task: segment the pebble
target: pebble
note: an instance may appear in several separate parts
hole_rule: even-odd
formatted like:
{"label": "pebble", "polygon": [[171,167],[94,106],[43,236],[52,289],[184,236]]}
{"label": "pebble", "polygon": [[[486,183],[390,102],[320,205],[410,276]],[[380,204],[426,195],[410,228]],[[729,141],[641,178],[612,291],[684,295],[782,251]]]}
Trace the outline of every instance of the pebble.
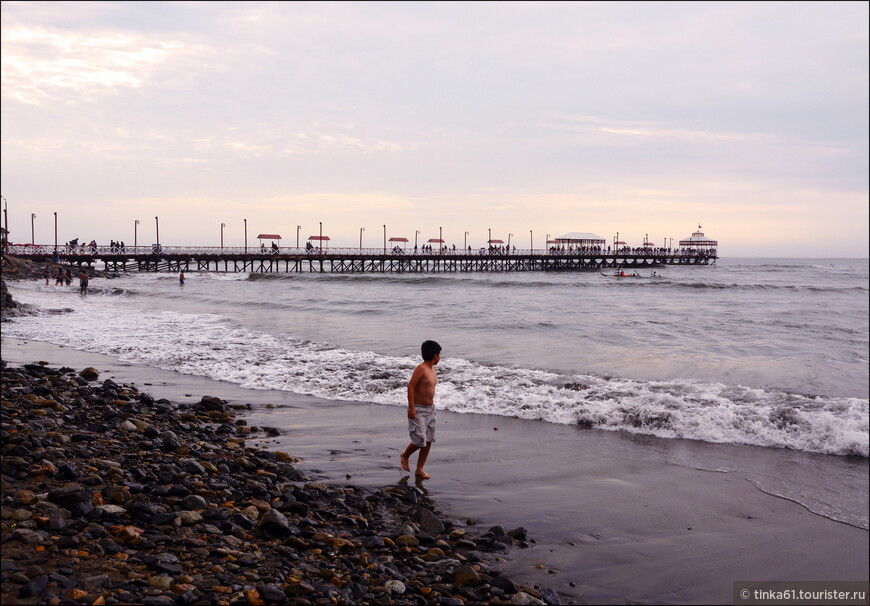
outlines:
{"label": "pebble", "polygon": [[293,453],[264,451],[247,445],[245,440],[262,432],[235,417],[235,407],[217,397],[205,396],[196,404],[182,406],[101,377],[98,369],[55,369],[44,363],[10,368],[2,361],[0,541],[3,547],[0,574],[0,600],[4,604],[124,604],[234,606],[295,602],[301,604],[560,604],[558,595],[550,589],[521,588],[498,568],[506,550],[524,546],[527,530],[493,526],[486,532],[456,527],[418,488],[399,485],[375,488],[318,484],[297,468]]}

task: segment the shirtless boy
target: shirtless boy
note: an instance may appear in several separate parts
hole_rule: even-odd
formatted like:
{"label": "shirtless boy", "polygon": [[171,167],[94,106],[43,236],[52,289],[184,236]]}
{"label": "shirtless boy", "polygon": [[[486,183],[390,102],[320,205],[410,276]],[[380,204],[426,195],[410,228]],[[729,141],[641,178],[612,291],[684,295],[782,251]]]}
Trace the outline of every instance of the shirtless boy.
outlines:
{"label": "shirtless boy", "polygon": [[415,475],[421,479],[429,479],[430,475],[422,471],[432,444],[435,440],[435,419],[434,398],[437,379],[434,367],[440,360],[441,346],[436,342],[428,340],[421,345],[421,352],[424,362],[417,366],[408,384],[408,423],[411,442],[401,455],[401,466],[403,470],[410,471],[409,458],[414,452],[419,451]]}

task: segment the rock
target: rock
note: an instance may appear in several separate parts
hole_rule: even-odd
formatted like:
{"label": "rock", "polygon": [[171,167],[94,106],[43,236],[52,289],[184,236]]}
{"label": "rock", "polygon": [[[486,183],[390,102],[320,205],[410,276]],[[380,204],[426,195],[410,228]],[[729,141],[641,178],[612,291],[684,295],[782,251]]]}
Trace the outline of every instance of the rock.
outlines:
{"label": "rock", "polygon": [[386,581],[385,586],[392,594],[402,595],[406,592],[406,587],[404,583],[398,580],[392,579]]}
{"label": "rock", "polygon": [[420,527],[423,531],[432,535],[439,535],[445,531],[445,527],[442,521],[437,518],[430,510],[420,507],[414,512],[414,519],[418,521]]}
{"label": "rock", "polygon": [[530,595],[524,592],[518,592],[520,593],[513,594],[510,599],[510,604],[514,606],[546,606],[545,602]]}
{"label": "rock", "polygon": [[261,516],[257,526],[257,532],[264,536],[276,538],[288,537],[291,533],[291,528],[290,523],[286,516],[280,512],[274,509],[269,509]]}
{"label": "rock", "polygon": [[461,588],[467,585],[472,586],[478,586],[481,582],[480,574],[470,566],[461,566],[455,569],[454,574],[453,581],[456,586]]}
{"label": "rock", "polygon": [[96,381],[99,377],[99,373],[94,367],[89,367],[82,370],[78,375],[87,381]]}

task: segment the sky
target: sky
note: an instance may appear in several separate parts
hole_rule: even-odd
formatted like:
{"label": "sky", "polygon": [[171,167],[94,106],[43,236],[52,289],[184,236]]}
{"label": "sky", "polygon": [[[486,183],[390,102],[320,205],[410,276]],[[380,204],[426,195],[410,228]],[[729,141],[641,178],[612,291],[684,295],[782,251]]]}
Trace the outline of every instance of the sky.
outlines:
{"label": "sky", "polygon": [[55,212],[58,240],[148,242],[183,246],[230,246],[254,245],[260,233],[279,233],[288,247],[322,232],[337,247],[380,247],[386,235],[424,242],[441,234],[447,244],[482,246],[488,238],[508,240],[519,249],[543,247],[544,239],[579,230],[639,246],[645,241],[673,245],[699,228],[718,242],[721,257],[868,257],[869,147],[868,2],[582,3],[1,2],[2,10],[2,140],[0,181],[12,242],[54,244]]}

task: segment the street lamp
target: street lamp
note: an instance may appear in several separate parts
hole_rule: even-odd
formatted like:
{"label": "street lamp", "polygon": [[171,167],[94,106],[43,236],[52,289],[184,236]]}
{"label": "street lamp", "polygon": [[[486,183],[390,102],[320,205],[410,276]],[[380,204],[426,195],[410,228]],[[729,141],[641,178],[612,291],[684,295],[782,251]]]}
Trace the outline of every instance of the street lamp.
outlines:
{"label": "street lamp", "polygon": [[442,227],[439,226],[439,253],[444,250],[444,246],[442,234]]}
{"label": "street lamp", "polygon": [[225,248],[224,247],[224,233],[225,223],[221,223],[221,249]]}
{"label": "street lamp", "polygon": [[4,196],[0,196],[4,204],[4,217],[6,229],[6,235],[4,239],[4,245],[6,250],[8,251],[9,241],[9,235],[8,212],[8,203]]}
{"label": "street lamp", "polygon": [[488,245],[492,246],[491,245],[492,238],[491,237],[491,228],[488,228]]}
{"label": "street lamp", "polygon": [[363,228],[362,226],[360,229],[360,244],[359,249],[360,247],[360,253],[362,250],[362,243],[363,233],[365,230],[364,226]]}
{"label": "street lamp", "polygon": [[57,213],[56,211],[52,214],[54,214],[54,245],[55,253],[57,250]]}
{"label": "street lamp", "polygon": [[322,222],[319,222],[319,231],[320,235],[319,240],[319,247],[321,254],[322,252],[323,241],[322,230]]}
{"label": "street lamp", "polygon": [[386,255],[387,245],[387,235],[386,226],[384,223],[383,227],[384,233],[384,255]]}
{"label": "street lamp", "polygon": [[134,221],[134,253],[136,252],[137,244],[137,238],[138,224],[141,222],[137,219],[135,220]]}
{"label": "street lamp", "polygon": [[159,233],[159,221],[157,216],[155,216],[156,231],[157,249],[157,254],[160,254],[161,250],[160,248]]}
{"label": "street lamp", "polygon": [[418,241],[417,238],[420,233],[421,233],[420,230],[416,230],[415,233],[415,245],[414,247],[416,252],[417,248]]}
{"label": "street lamp", "polygon": [[533,233],[531,229],[530,232],[530,254],[533,254],[534,249],[533,244]]}
{"label": "street lamp", "polygon": [[244,252],[246,256],[247,254],[247,220],[243,218],[244,226]]}
{"label": "street lamp", "polygon": [[302,226],[301,225],[297,225],[297,245],[296,247],[298,250],[299,246],[299,234]]}
{"label": "street lamp", "polygon": [[31,217],[32,229],[32,246],[35,245],[35,235],[34,222],[36,215],[35,213],[32,213]]}
{"label": "street lamp", "polygon": [[507,246],[508,251],[510,248],[510,244],[511,238],[513,234],[509,233],[508,237]]}

